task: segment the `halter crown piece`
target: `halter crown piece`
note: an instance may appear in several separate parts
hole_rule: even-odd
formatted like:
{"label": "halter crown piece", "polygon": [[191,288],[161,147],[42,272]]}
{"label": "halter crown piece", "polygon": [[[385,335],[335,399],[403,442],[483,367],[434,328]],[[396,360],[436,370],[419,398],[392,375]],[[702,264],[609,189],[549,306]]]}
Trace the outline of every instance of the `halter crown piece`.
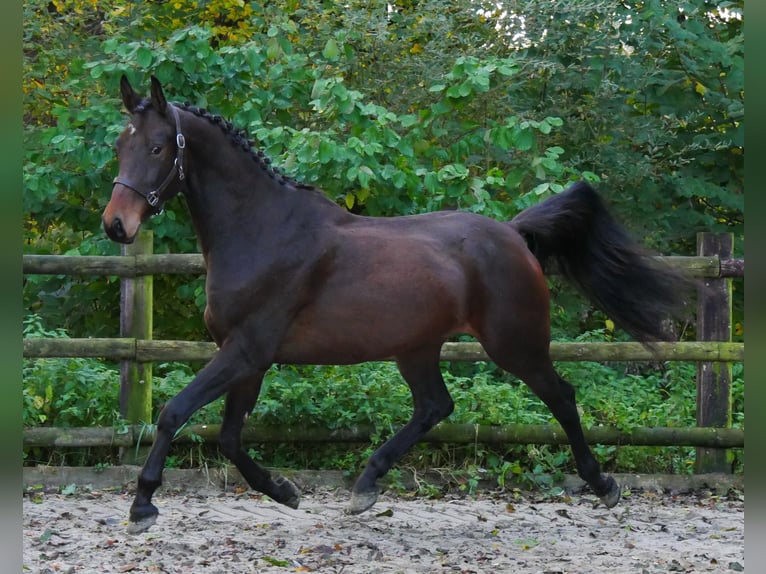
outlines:
{"label": "halter crown piece", "polygon": [[146,199],[147,203],[153,208],[153,215],[159,214],[162,210],[162,202],[161,195],[174,179],[177,175],[180,182],[185,181],[185,176],[183,165],[184,150],[186,145],[184,136],[181,131],[179,114],[175,106],[169,104],[168,106],[173,115],[176,127],[176,143],[177,147],[175,160],[169,173],[156,189],[146,192],[141,190],[129,180],[118,176],[114,178],[113,184],[120,184],[130,189],[139,195]]}

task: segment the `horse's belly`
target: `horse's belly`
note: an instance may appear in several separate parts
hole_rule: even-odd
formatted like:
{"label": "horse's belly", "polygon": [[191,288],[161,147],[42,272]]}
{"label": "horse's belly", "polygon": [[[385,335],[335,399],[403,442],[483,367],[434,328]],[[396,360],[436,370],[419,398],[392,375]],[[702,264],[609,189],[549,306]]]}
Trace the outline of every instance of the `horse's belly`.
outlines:
{"label": "horse's belly", "polygon": [[403,352],[428,344],[443,341],[451,334],[465,331],[465,323],[453,301],[431,299],[427,300],[394,301],[384,304],[371,300],[364,305],[336,305],[333,309],[309,308],[300,313],[292,323],[277,351],[277,362],[303,364],[352,364],[376,360],[390,359]]}

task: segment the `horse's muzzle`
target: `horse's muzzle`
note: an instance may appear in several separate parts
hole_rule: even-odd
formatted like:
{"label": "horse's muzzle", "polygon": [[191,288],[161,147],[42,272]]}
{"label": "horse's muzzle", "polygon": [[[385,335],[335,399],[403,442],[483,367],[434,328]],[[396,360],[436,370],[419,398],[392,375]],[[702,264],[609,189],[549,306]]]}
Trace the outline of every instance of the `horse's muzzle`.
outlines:
{"label": "horse's muzzle", "polygon": [[133,242],[135,238],[135,235],[129,237],[126,232],[122,223],[119,217],[115,217],[110,221],[103,220],[103,227],[106,234],[110,239],[118,243],[129,244]]}

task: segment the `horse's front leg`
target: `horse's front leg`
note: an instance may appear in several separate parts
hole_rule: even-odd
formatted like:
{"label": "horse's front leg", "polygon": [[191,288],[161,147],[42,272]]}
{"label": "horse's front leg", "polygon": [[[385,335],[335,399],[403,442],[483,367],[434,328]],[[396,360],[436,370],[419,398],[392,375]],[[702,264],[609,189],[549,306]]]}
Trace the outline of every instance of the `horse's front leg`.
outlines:
{"label": "horse's front leg", "polygon": [[219,397],[242,381],[249,379],[256,373],[264,371],[263,367],[257,368],[233,345],[224,345],[206,367],[180,392],[167,403],[160,414],[157,425],[157,433],[149,455],[139,475],[135,497],[130,509],[128,532],[137,533],[147,530],[157,520],[158,509],[151,501],[154,492],[162,484],[162,473],[171,442],[178,430],[195,411]]}

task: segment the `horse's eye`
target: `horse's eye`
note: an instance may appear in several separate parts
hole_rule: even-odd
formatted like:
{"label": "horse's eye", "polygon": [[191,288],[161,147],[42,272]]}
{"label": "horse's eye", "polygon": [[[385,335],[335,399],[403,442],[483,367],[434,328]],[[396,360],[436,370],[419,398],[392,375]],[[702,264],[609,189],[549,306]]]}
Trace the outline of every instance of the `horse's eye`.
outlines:
{"label": "horse's eye", "polygon": [[158,155],[161,153],[162,149],[160,146],[154,146],[153,148],[152,146],[151,153],[153,155]]}

